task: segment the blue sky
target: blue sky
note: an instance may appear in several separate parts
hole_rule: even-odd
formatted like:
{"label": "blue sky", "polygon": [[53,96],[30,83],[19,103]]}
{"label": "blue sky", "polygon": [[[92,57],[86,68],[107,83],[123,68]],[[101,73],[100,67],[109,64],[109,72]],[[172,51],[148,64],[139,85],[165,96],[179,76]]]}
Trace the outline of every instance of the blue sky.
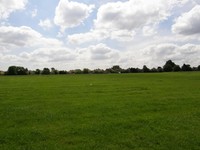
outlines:
{"label": "blue sky", "polygon": [[166,60],[171,59],[181,66],[184,62],[195,66],[200,64],[200,0],[175,0],[171,1],[161,0],[154,0],[150,1],[142,0],[53,0],[0,0],[0,70],[5,70],[12,65],[18,65],[26,67],[30,69],[41,69],[45,67],[54,67],[58,69],[63,69],[67,70],[81,68],[88,68],[92,69],[97,68],[107,68],[117,64],[124,68],[133,67],[141,67],[146,64],[149,67],[156,67],[164,64]]}

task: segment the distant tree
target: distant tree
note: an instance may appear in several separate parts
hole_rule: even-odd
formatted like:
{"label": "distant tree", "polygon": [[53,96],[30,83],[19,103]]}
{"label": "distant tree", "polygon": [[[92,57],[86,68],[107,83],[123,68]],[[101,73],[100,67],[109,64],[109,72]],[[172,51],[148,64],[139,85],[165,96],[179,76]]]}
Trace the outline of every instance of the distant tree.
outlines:
{"label": "distant tree", "polygon": [[111,70],[111,73],[120,73],[122,70],[120,66],[119,65],[115,65],[111,68],[110,72]]}
{"label": "distant tree", "polygon": [[147,73],[145,72],[150,72],[150,69],[145,65],[144,64],[142,71],[143,69],[143,72]]}
{"label": "distant tree", "polygon": [[130,73],[130,70],[128,69],[123,69],[122,68],[121,73]]}
{"label": "distant tree", "polygon": [[32,75],[36,74],[34,70],[28,70],[28,75]]}
{"label": "distant tree", "polygon": [[197,68],[198,71],[200,71],[200,64]]}
{"label": "distant tree", "polygon": [[58,74],[58,70],[54,69],[56,68],[51,68],[51,74]]}
{"label": "distant tree", "polygon": [[174,73],[175,72],[177,72],[181,71],[181,69],[179,65],[175,65],[173,68]]}
{"label": "distant tree", "polygon": [[6,74],[9,75],[17,75],[17,67],[15,66],[10,66],[7,71]]}
{"label": "distant tree", "polygon": [[167,64],[164,66],[163,67],[163,71],[167,72],[171,72],[173,69],[171,65]]}
{"label": "distant tree", "polygon": [[39,75],[40,73],[41,75],[41,70],[40,69],[36,69],[35,74]]}
{"label": "distant tree", "polygon": [[157,72],[159,71],[155,68],[153,68],[149,71],[152,72]]}
{"label": "distant tree", "polygon": [[163,67],[163,71],[168,72],[169,72],[173,71],[173,67],[174,68],[176,64],[170,60],[168,60]]}
{"label": "distant tree", "polygon": [[95,69],[94,68],[93,73],[98,74],[103,74],[105,71],[102,69]]}
{"label": "distant tree", "polygon": [[61,70],[57,72],[59,73],[57,74],[67,74],[67,71],[63,70]]}
{"label": "distant tree", "polygon": [[45,68],[42,70],[42,74],[45,75],[49,75],[50,73],[50,72],[49,68]]}
{"label": "distant tree", "polygon": [[82,74],[83,73],[81,69],[75,69],[74,72],[76,74]]}
{"label": "distant tree", "polygon": [[112,69],[111,68],[107,68],[105,71],[105,73],[112,73]]}
{"label": "distant tree", "polygon": [[130,73],[136,73],[140,72],[139,69],[140,68],[129,68]]}
{"label": "distant tree", "polygon": [[69,74],[75,74],[75,70],[71,70],[70,69]]}
{"label": "distant tree", "polygon": [[27,75],[28,73],[28,69],[23,67],[17,67],[17,75]]}
{"label": "distant tree", "polygon": [[183,66],[181,68],[182,71],[192,71],[192,69],[189,64],[183,64]]}
{"label": "distant tree", "polygon": [[87,68],[84,68],[83,70],[83,74],[89,74],[90,72],[91,71]]}
{"label": "distant tree", "polygon": [[17,66],[10,66],[8,69],[6,74],[9,75],[27,75],[28,73],[28,69],[23,67]]}
{"label": "distant tree", "polygon": [[169,60],[165,63],[171,65],[172,67],[173,68],[176,64],[171,60]]}
{"label": "distant tree", "polygon": [[157,71],[159,72],[163,72],[163,68],[161,67],[157,67]]}
{"label": "distant tree", "polygon": [[198,71],[198,68],[196,67],[192,67],[192,71]]}

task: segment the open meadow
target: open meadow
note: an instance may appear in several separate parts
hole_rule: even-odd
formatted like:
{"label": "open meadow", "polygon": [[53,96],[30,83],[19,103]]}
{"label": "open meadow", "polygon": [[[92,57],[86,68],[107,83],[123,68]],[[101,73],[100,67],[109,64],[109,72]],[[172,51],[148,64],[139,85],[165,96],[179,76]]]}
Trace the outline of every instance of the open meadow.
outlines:
{"label": "open meadow", "polygon": [[129,150],[179,150],[200,149],[200,72],[181,72],[179,73],[163,73],[129,74],[77,75],[58,75],[8,76],[0,76],[0,149],[3,150],[64,150],[68,149],[87,150],[105,150]]}

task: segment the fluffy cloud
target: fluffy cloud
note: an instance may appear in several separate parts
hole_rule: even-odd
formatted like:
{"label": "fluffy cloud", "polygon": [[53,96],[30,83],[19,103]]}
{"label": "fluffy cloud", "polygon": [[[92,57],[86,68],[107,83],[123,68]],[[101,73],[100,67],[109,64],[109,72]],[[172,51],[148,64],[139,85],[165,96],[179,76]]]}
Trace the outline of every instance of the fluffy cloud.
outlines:
{"label": "fluffy cloud", "polygon": [[[118,61],[120,57],[120,52],[107,46],[104,44],[100,44],[96,45],[93,45],[86,48],[81,48],[74,50],[71,49],[66,47],[42,48],[35,49],[34,51],[30,52],[23,52],[17,55],[11,54],[1,54],[1,51],[0,54],[0,62],[1,64],[5,64],[5,66],[9,66],[13,64],[17,65],[21,65],[24,66],[24,64],[28,64],[32,68],[37,68],[50,67],[57,66],[58,69],[68,69],[83,68],[87,67],[90,68],[94,68],[98,67],[101,68],[105,68],[105,66],[110,67]],[[10,60],[9,62],[5,60]]]}
{"label": "fluffy cloud", "polygon": [[54,21],[56,25],[60,26],[62,30],[66,30],[64,29],[69,28],[75,27],[81,24],[85,19],[89,17],[89,15],[92,11],[94,7],[94,5],[88,5],[81,3],[65,0],[60,0],[60,1],[57,7],[56,8],[55,16]]}
{"label": "fluffy cloud", "polygon": [[81,33],[68,36],[69,42],[77,44],[78,43],[88,42],[94,39],[100,40],[108,38],[120,41],[130,41],[134,39],[135,34],[143,32],[144,36],[150,36],[156,33],[155,29],[158,24],[163,21],[168,19],[171,14],[171,10],[177,6],[184,3],[189,0],[182,1],[180,0],[167,1],[165,0],[153,0],[149,1],[143,0],[130,0],[124,2],[120,1],[116,2],[111,2],[104,4],[98,9],[97,16],[96,20],[94,20],[94,28],[90,31],[86,33]]}
{"label": "fluffy cloud", "polygon": [[80,68],[89,68],[93,69],[100,68],[108,68],[114,65],[115,64],[117,64],[120,58],[120,51],[119,51],[115,49],[111,48],[108,46],[102,43],[96,45],[92,45],[86,48],[77,49],[76,54],[77,52],[77,59],[76,63],[80,63],[75,65],[82,67]]}
{"label": "fluffy cloud", "polygon": [[179,45],[170,43],[162,43],[164,44],[152,45],[147,47],[142,50],[141,57],[142,57],[146,60],[144,62],[150,66],[156,66],[162,64],[166,61],[170,59],[181,65],[184,63],[188,63],[194,66],[196,66],[200,64],[200,45],[190,44]]}
{"label": "fluffy cloud", "polygon": [[100,41],[102,39],[108,38],[108,35],[106,31],[100,30],[91,30],[90,32],[82,33],[75,34],[71,35],[68,36],[68,39],[69,43],[75,44],[79,44],[86,43],[92,41]]}
{"label": "fluffy cloud", "polygon": [[85,68],[85,67],[93,69],[98,68],[108,68],[112,66],[117,64],[124,68],[133,67],[141,67],[145,64],[149,67],[155,67],[164,65],[165,62],[170,59],[181,66],[184,63],[188,63],[192,65],[192,66],[196,66],[200,64],[200,45],[196,44],[187,44],[179,45],[170,43],[166,43],[151,45],[146,47],[142,49],[136,49],[133,51],[126,51],[122,52],[111,48],[106,45],[101,43],[102,44],[93,45],[86,48],[81,48],[74,50],[65,47],[45,48],[38,48],[31,52],[23,52],[17,55],[11,54],[6,54],[0,53],[0,64],[4,64],[5,66],[14,65],[12,64],[25,66],[27,63],[29,68],[55,67],[59,69],[68,69]]}
{"label": "fluffy cloud", "polygon": [[40,26],[45,30],[47,30],[51,28],[52,26],[53,28],[53,25],[50,19],[46,19],[44,20],[40,20],[39,25]]}
{"label": "fluffy cloud", "polygon": [[90,42],[90,41],[99,42],[103,39],[105,39],[109,38],[113,40],[128,41],[132,40],[132,39],[135,34],[135,32],[133,31],[131,32],[127,30],[116,30],[110,29],[112,30],[107,30],[101,29],[103,30],[97,29],[99,30],[91,30],[90,32],[74,34],[73,35],[69,35],[68,38],[69,43],[76,44],[80,44]]}
{"label": "fluffy cloud", "polygon": [[34,45],[36,39],[40,39],[41,37],[41,35],[37,32],[33,30],[29,27],[24,26],[20,27],[5,26],[1,26],[0,29],[0,45],[6,49],[11,50],[9,49],[20,47],[30,46],[32,44]]}
{"label": "fluffy cloud", "polygon": [[149,67],[154,67],[163,66],[164,64],[167,60],[171,60],[173,61],[177,64],[182,65],[183,63],[187,63],[192,65],[193,66],[198,66],[200,63],[200,45],[198,44],[189,44],[191,43],[180,45],[172,43],[161,43],[159,44],[154,44],[147,46],[144,48],[140,48],[123,52],[120,56],[120,60],[118,62],[121,66],[125,68],[130,67],[137,67],[142,68],[143,65],[147,65]]}
{"label": "fluffy cloud", "polygon": [[0,5],[1,3],[0,8],[0,19],[7,19],[11,13],[12,13],[18,10],[24,9],[27,3],[27,0],[0,0]]}
{"label": "fluffy cloud", "polygon": [[143,35],[146,36],[151,36],[157,33],[155,29],[155,27],[149,26],[144,26],[143,29]]}
{"label": "fluffy cloud", "polygon": [[172,30],[175,34],[176,33],[184,35],[189,35],[200,34],[200,5],[196,5],[193,9],[188,12],[183,14],[179,17],[176,19],[175,23],[172,27]]}
{"label": "fluffy cloud", "polygon": [[95,61],[102,61],[107,60],[111,61],[115,60],[116,61],[119,57],[119,52],[116,50],[112,49],[104,44],[101,43],[101,44],[89,46],[88,48],[79,49],[78,52],[79,55],[82,60],[87,59]]}
{"label": "fluffy cloud", "polygon": [[29,27],[25,26],[18,27],[8,26],[1,26],[0,29],[0,47],[5,47],[3,48],[9,50],[21,47],[25,47],[42,46],[47,46],[52,47],[61,45],[63,44],[59,41],[55,39],[47,38],[43,37],[41,34]]}
{"label": "fluffy cloud", "polygon": [[[35,50],[31,52],[23,52],[17,55],[11,54],[1,54],[0,52],[0,64],[2,64],[5,66],[17,65],[27,67],[30,69],[42,68],[47,67],[51,68],[52,67],[56,67],[60,66],[59,69],[66,69],[68,66],[64,64],[73,63],[76,61],[76,54],[71,51],[71,50],[67,48],[58,47],[56,48],[40,48]],[[5,70],[8,68],[2,68]]]}
{"label": "fluffy cloud", "polygon": [[167,7],[166,2],[161,0],[157,1],[153,0],[154,1],[138,0],[130,0],[126,2],[124,2],[108,3],[100,7],[97,14],[97,19],[95,23],[96,28],[106,28],[106,29],[111,27],[116,29],[125,30],[132,30],[145,25],[148,24],[156,23],[162,20],[164,20],[169,16],[169,12],[168,11],[169,7]]}
{"label": "fluffy cloud", "polygon": [[58,48],[41,48],[37,49],[30,53],[24,52],[20,54],[20,57],[26,59],[30,60],[28,61],[37,62],[41,62],[39,63],[44,62],[44,63],[51,62],[64,62],[71,61],[76,59],[76,54],[71,51],[70,49],[66,48],[56,47]]}

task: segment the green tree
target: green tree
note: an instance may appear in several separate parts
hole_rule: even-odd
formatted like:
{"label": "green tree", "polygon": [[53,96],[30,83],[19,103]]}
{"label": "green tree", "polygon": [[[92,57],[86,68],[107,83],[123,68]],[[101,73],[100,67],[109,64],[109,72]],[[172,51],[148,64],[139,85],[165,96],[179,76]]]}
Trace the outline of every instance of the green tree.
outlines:
{"label": "green tree", "polygon": [[159,72],[163,72],[163,68],[159,66],[158,68],[157,66],[157,71]]}
{"label": "green tree", "polygon": [[175,65],[173,68],[174,73],[175,72],[177,72],[181,71],[181,69],[179,65]]}
{"label": "green tree", "polygon": [[111,69],[111,73],[120,73],[122,70],[120,66],[118,65],[114,65]]}
{"label": "green tree", "polygon": [[145,72],[150,72],[150,69],[145,65],[144,64],[142,71]]}
{"label": "green tree", "polygon": [[10,66],[8,69],[6,74],[9,75],[27,75],[28,73],[28,69],[23,67],[17,66]]}
{"label": "green tree", "polygon": [[67,74],[67,71],[63,70],[61,70],[57,72],[59,73],[57,74]]}
{"label": "green tree", "polygon": [[192,71],[192,69],[189,64],[183,64],[183,66],[181,68],[182,71]]}
{"label": "green tree", "polygon": [[163,67],[163,71],[168,72],[169,72],[173,71],[173,67],[174,68],[176,64],[170,60],[168,60]]}
{"label": "green tree", "polygon": [[41,70],[40,69],[36,69],[35,74],[39,75],[40,73],[41,75]]}
{"label": "green tree", "polygon": [[200,64],[197,68],[198,71],[200,71]]}
{"label": "green tree", "polygon": [[51,74],[58,74],[58,70],[54,69],[56,68],[51,68]]}
{"label": "green tree", "polygon": [[84,68],[83,70],[83,74],[89,74],[90,72],[91,71],[87,68]]}
{"label": "green tree", "polygon": [[92,73],[99,74],[103,74],[105,71],[102,69],[96,69],[92,71],[94,72]]}
{"label": "green tree", "polygon": [[50,72],[49,68],[45,68],[42,70],[42,74],[45,75],[49,75],[50,73]]}
{"label": "green tree", "polygon": [[23,67],[17,67],[17,75],[27,75],[28,73],[28,69]]}
{"label": "green tree", "polygon": [[17,67],[15,66],[10,66],[7,71],[6,74],[9,75],[17,75]]}
{"label": "green tree", "polygon": [[81,69],[75,69],[74,72],[76,74],[82,74],[83,73]]}
{"label": "green tree", "polygon": [[157,72],[159,71],[155,68],[153,68],[149,71],[153,72]]}
{"label": "green tree", "polygon": [[138,68],[129,68],[130,73],[136,73],[140,72],[140,69]]}

